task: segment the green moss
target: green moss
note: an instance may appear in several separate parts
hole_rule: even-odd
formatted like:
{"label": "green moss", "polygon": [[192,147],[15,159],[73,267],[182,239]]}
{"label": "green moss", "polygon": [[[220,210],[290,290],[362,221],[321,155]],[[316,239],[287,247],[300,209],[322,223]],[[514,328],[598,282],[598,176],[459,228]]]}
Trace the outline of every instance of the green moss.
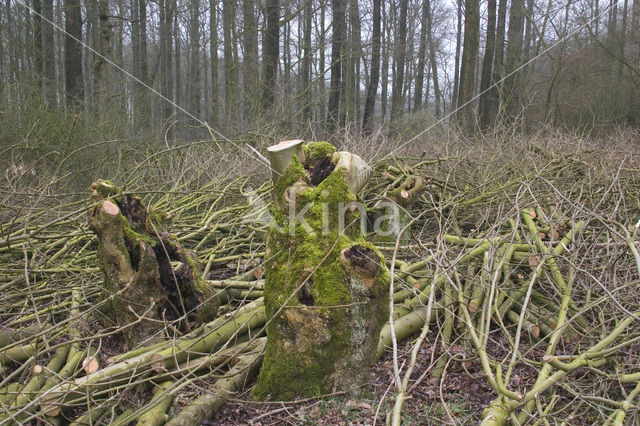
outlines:
{"label": "green moss", "polygon": [[299,160],[297,156],[294,153],[291,164],[280,178],[274,190],[276,198],[280,200],[285,190],[296,182],[301,179],[306,179],[306,172],[303,165]]}
{"label": "green moss", "polygon": [[312,142],[304,146],[304,151],[306,159],[314,162],[322,159],[327,156],[336,152],[336,148],[328,142]]}
{"label": "green moss", "polygon": [[91,187],[92,193],[92,201],[96,202],[102,199],[112,198],[115,201],[119,200],[122,195],[121,189],[117,187],[114,183],[108,180],[99,179],[93,183]]}

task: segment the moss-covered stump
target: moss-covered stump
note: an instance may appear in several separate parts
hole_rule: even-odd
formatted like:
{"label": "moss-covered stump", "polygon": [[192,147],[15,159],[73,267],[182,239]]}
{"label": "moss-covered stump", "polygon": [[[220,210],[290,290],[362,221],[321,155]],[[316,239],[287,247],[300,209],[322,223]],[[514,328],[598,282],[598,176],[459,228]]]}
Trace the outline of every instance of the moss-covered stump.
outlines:
{"label": "moss-covered stump", "polygon": [[[105,327],[119,327],[127,344],[132,347],[144,341],[155,340],[163,336],[158,332],[165,327],[164,321],[184,318],[183,323],[187,329],[189,320],[205,320],[215,316],[218,304],[217,299],[202,277],[194,254],[189,253],[165,230],[170,219],[168,214],[145,207],[139,198],[125,194],[109,181],[99,180],[91,185],[91,200],[94,205],[89,218],[89,225],[99,238],[97,254],[100,266],[104,274],[104,285],[96,318]],[[176,271],[172,266],[171,261],[179,261],[182,265]]]}
{"label": "moss-covered stump", "polygon": [[[365,212],[356,207],[356,194],[368,173],[362,159],[349,153],[337,152],[329,143],[311,143],[302,148],[297,140],[293,146],[285,147],[290,161],[278,161],[287,169],[274,171],[275,188],[274,193],[273,226],[268,235],[265,271],[265,304],[270,323],[267,331],[268,339],[264,362],[253,393],[255,397],[285,400],[300,396],[316,396],[339,390],[357,396],[366,393],[370,369],[374,359],[380,331],[388,316],[386,292],[389,282],[389,274],[382,255],[374,246],[364,241],[360,229],[360,221],[365,219]],[[282,155],[275,146],[276,155]]]}

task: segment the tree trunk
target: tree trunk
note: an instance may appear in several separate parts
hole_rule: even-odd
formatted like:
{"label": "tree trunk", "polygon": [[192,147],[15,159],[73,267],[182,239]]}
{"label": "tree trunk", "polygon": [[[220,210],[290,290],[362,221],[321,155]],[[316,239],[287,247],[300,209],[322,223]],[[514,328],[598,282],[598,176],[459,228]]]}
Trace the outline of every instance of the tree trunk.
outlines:
{"label": "tree trunk", "polygon": [[305,0],[304,13],[303,49],[302,68],[301,72],[302,74],[300,92],[302,95],[302,114],[304,125],[308,125],[310,122],[312,117],[311,76],[311,69],[313,56],[312,49],[311,39],[313,11],[312,0]]}
{"label": "tree trunk", "polygon": [[392,123],[402,117],[404,105],[403,90],[405,61],[407,46],[406,47],[407,29],[407,16],[408,0],[400,0],[400,13],[398,23],[398,29],[397,38],[395,41],[394,57],[396,68],[392,94],[391,115],[390,120]]}
{"label": "tree trunk", "polygon": [[381,39],[381,0],[373,0],[372,37],[371,47],[372,51],[369,83],[367,88],[365,106],[363,116],[363,122],[362,126],[363,130],[369,133],[372,131],[372,120],[374,115],[377,91],[380,75],[380,61]]}
{"label": "tree trunk", "polygon": [[458,105],[459,90],[460,68],[460,57],[462,38],[462,0],[456,0],[457,6],[457,20],[456,43],[455,55],[454,74],[454,81],[452,97],[452,110],[455,111]]}
{"label": "tree trunk", "polygon": [[463,49],[460,78],[458,101],[458,123],[464,131],[470,133],[474,131],[475,124],[474,107],[473,99],[476,74],[475,71],[478,58],[479,38],[479,0],[467,0],[465,4],[465,25]]}
{"label": "tree trunk", "polygon": [[55,53],[53,27],[51,23],[53,22],[53,0],[43,0],[42,12],[44,19],[42,31],[43,69],[44,67],[43,82],[44,98],[49,105],[57,105],[56,86]]}
{"label": "tree trunk", "polygon": [[191,0],[189,4],[190,8],[189,36],[188,67],[187,75],[188,75],[187,85],[188,109],[191,114],[197,117],[200,113],[200,48],[200,0]]}
{"label": "tree trunk", "polygon": [[486,123],[490,126],[495,125],[499,109],[500,95],[500,81],[502,78],[505,37],[507,0],[500,0],[498,6],[498,11],[495,50],[491,80],[491,85],[489,90],[487,102]]}
{"label": "tree trunk", "polygon": [[106,101],[111,97],[108,86],[110,82],[109,73],[111,65],[106,62],[112,59],[111,40],[111,25],[109,22],[109,5],[107,0],[99,0],[98,5],[98,35],[97,53],[94,58],[94,86],[96,107],[103,111],[110,111]]}
{"label": "tree trunk", "polygon": [[34,69],[39,88],[44,98],[44,94],[43,90],[44,86],[44,74],[43,51],[44,53],[42,27],[43,29],[42,10],[42,0],[33,0],[34,15],[33,22],[34,60]]}
{"label": "tree trunk", "polygon": [[332,21],[332,36],[331,77],[328,105],[327,130],[330,133],[334,132],[338,126],[341,91],[342,52],[344,40],[345,26],[345,15],[344,0],[332,0],[332,10],[333,14]]}
{"label": "tree trunk", "polygon": [[508,36],[506,51],[506,77],[503,89],[505,118],[507,123],[511,124],[515,121],[516,117],[520,115],[521,101],[520,78],[520,71],[517,69],[521,66],[524,23],[525,5],[524,0],[513,0],[511,5],[509,21]]}
{"label": "tree trunk", "polygon": [[[375,359],[380,332],[388,316],[387,292],[389,283],[389,274],[382,255],[373,245],[362,242],[358,221],[365,212],[345,208],[366,182],[365,173],[368,167],[359,157],[346,152],[337,153],[329,143],[311,143],[303,150],[298,141],[289,141],[269,148],[273,167],[282,173],[282,178],[276,175],[275,208],[283,213],[277,224],[268,234],[265,282],[265,308],[270,321],[264,362],[253,394],[261,399],[270,395],[272,400],[285,400],[300,396],[317,396],[337,391],[360,397],[366,391],[371,367]],[[288,212],[300,213],[307,210],[304,222],[284,219]],[[349,224],[342,234],[339,224]],[[323,216],[329,211],[328,221]]]}
{"label": "tree trunk", "polygon": [[387,113],[388,87],[389,54],[389,41],[391,38],[391,28],[392,26],[389,21],[385,8],[386,2],[382,1],[382,7],[383,39],[381,44],[382,50],[382,66],[381,71],[382,75],[381,88],[381,119],[383,123],[386,121]]}
{"label": "tree trunk", "polygon": [[218,54],[218,33],[217,10],[217,6],[218,0],[209,0],[210,9],[209,16],[210,39],[211,81],[211,98],[210,102],[211,108],[211,122],[213,127],[217,127],[219,120],[219,93],[218,70],[219,63]]}
{"label": "tree trunk", "polygon": [[274,109],[279,58],[279,25],[280,15],[279,0],[266,0],[265,9],[265,31],[263,35],[263,55],[262,100],[262,114],[272,113]]}
{"label": "tree trunk", "polygon": [[84,98],[84,87],[82,67],[82,28],[81,7],[80,0],[65,0],[65,81],[66,97],[68,106],[74,109],[78,108],[83,102]]}
{"label": "tree trunk", "polygon": [[493,71],[493,65],[495,50],[496,26],[496,12],[497,4],[496,0],[488,0],[488,18],[486,36],[486,44],[482,68],[480,88],[479,111],[479,125],[482,130],[489,128],[491,124],[489,120],[489,88],[491,84],[491,79]]}
{"label": "tree trunk", "polygon": [[[434,114],[436,119],[440,119],[441,115],[441,103],[443,99],[440,89],[438,74],[436,55],[436,47],[433,34],[433,17],[430,6],[431,0],[424,0],[427,11],[427,39],[429,50],[429,58],[434,90]],[[427,97],[429,91],[427,89]]]}
{"label": "tree trunk", "polygon": [[361,61],[362,51],[361,28],[359,7],[357,0],[349,0],[349,17],[351,34],[350,51],[350,65],[352,76],[350,84],[352,94],[350,120],[348,121],[360,123],[360,97]]}
{"label": "tree trunk", "polygon": [[172,58],[173,53],[172,32],[173,12],[175,9],[175,5],[172,0],[159,0],[160,25],[159,30],[160,91],[166,99],[162,101],[161,114],[160,116],[163,123],[173,115],[173,106],[171,102],[173,97]]}
{"label": "tree trunk", "polygon": [[426,51],[427,49],[426,42],[428,11],[428,0],[423,1],[422,13],[420,23],[420,31],[417,66],[415,83],[414,100],[414,111],[418,111],[422,109],[424,80],[426,57]]}
{"label": "tree trunk", "polygon": [[257,91],[259,86],[258,75],[258,25],[255,12],[255,1],[251,0],[243,0],[242,4],[243,8],[243,43],[244,47],[243,62],[244,115],[247,124],[254,123],[257,110]]}

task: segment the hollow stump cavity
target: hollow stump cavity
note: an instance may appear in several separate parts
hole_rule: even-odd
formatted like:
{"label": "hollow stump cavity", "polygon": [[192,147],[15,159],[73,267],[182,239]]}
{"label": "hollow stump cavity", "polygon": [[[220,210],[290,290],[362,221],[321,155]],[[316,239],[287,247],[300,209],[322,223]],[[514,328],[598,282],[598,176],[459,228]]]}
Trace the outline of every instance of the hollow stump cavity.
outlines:
{"label": "hollow stump cavity", "polygon": [[388,305],[386,294],[390,278],[382,255],[373,245],[366,242],[361,231],[361,221],[366,220],[366,212],[361,204],[355,203],[357,193],[365,185],[370,169],[359,156],[338,151],[329,143],[317,142],[304,145],[299,141],[286,141],[269,149],[273,169],[274,190],[273,225],[268,234],[265,273],[265,306],[270,319],[265,359],[253,394],[257,397],[284,400],[300,396],[314,396],[342,390],[354,396],[365,395],[382,325],[387,321]]}

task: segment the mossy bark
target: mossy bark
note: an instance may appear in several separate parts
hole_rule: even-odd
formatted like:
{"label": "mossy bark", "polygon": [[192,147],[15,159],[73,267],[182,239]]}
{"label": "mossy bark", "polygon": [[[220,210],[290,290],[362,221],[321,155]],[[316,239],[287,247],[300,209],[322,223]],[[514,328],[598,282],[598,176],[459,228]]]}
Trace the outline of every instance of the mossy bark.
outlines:
{"label": "mossy bark", "polygon": [[[186,316],[193,318],[197,309],[203,320],[213,317],[218,309],[213,289],[209,288],[202,277],[194,254],[188,253],[165,229],[170,215],[145,207],[139,198],[124,194],[109,181],[99,180],[91,185],[91,200],[95,204],[89,219],[90,227],[100,239],[97,254],[105,279],[105,285],[101,296],[102,300],[97,319],[105,327],[116,326],[121,328],[123,337],[130,346],[162,336],[157,332],[164,328],[164,321]],[[173,269],[171,261],[182,262],[182,267],[178,270]],[[208,300],[204,310],[200,305]]]}
{"label": "mossy bark", "polygon": [[301,396],[315,396],[339,390],[358,395],[366,392],[370,369],[374,359],[380,332],[387,315],[386,290],[390,279],[382,254],[373,246],[365,242],[360,232],[361,211],[348,207],[356,198],[346,176],[358,177],[352,170],[337,161],[347,153],[336,153],[329,144],[305,146],[305,158],[301,161],[295,154],[289,167],[280,177],[274,191],[273,226],[267,237],[267,261],[265,267],[265,306],[270,320],[265,358],[254,392],[255,397],[283,400]]}

